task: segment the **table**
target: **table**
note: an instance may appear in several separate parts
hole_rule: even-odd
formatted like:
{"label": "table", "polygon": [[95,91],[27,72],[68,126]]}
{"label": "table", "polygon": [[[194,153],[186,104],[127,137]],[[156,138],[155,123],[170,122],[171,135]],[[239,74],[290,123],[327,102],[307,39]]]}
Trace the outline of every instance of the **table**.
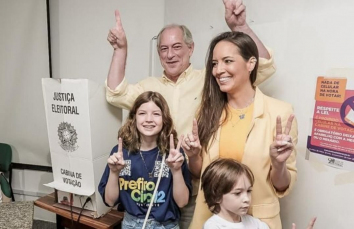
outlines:
{"label": "table", "polygon": [[[92,217],[88,217],[83,215],[81,215],[79,224],[76,222],[78,218],[78,214],[73,212],[72,214],[73,216],[74,224],[75,228],[89,229],[96,228],[119,228],[123,218],[124,212],[119,212],[115,210],[112,210],[105,215],[97,219],[93,219]],[[53,204],[57,203],[55,199],[55,194],[54,192],[50,194],[37,199],[34,203],[35,206],[39,207],[52,212],[56,214],[57,222],[57,228],[60,229],[68,228],[72,228],[71,213],[72,212],[53,206]]]}

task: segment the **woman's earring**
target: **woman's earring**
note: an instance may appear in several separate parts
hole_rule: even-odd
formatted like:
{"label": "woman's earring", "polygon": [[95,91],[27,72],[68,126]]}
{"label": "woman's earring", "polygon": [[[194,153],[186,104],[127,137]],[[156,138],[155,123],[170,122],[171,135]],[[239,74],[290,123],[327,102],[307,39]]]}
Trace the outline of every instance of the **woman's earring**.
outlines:
{"label": "woman's earring", "polygon": [[252,57],[250,61],[251,61],[252,67],[252,68],[249,72],[251,73],[253,70],[256,64],[257,60],[255,57]]}

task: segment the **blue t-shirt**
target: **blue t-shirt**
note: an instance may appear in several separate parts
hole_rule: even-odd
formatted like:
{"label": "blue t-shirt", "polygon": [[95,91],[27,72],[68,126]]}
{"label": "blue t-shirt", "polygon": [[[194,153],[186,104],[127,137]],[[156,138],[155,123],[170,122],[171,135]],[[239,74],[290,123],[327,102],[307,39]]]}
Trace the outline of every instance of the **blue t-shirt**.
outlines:
{"label": "blue t-shirt", "polygon": [[[159,151],[157,147],[148,151],[142,151],[143,160],[139,153],[132,153],[128,154],[128,150],[123,148],[123,155],[126,165],[119,175],[119,188],[120,192],[118,200],[115,204],[121,203],[128,213],[139,218],[145,218],[158,178],[162,159],[162,155],[158,155]],[[173,177],[169,167],[165,164],[163,168],[161,180],[155,197],[154,204],[151,210],[149,217],[155,219],[156,221],[163,222],[170,220],[174,221],[180,219],[180,210],[173,198]],[[104,203],[108,206],[105,201],[104,194],[110,171],[108,165],[107,165],[101,179],[98,189],[103,199]],[[191,195],[191,179],[189,170],[185,159],[181,167],[183,176],[190,195]],[[117,145],[111,150],[111,155],[119,150]],[[152,173],[153,177],[149,177],[148,173]],[[184,155],[182,148],[180,152]],[[147,168],[145,168],[144,160],[145,161]]]}

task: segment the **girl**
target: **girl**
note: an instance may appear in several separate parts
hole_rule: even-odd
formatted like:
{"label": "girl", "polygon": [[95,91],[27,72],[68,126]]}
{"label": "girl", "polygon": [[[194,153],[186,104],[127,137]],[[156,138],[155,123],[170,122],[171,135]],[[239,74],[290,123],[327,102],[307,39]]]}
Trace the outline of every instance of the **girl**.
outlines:
{"label": "girl", "polygon": [[[119,144],[113,148],[99,186],[99,191],[104,201],[107,206],[113,206],[119,203],[124,207],[125,211],[122,228],[141,228],[148,210],[158,178],[161,166],[163,166],[162,171],[161,180],[155,196],[147,224],[147,228],[163,228],[172,229],[179,228],[178,223],[180,216],[180,208],[184,207],[188,202],[191,191],[191,181],[188,168],[184,159],[184,154],[180,147],[183,135],[177,144],[177,134],[173,127],[173,123],[166,100],[159,93],[149,91],[141,94],[136,100],[130,112],[127,120],[124,126],[119,130]],[[167,167],[162,159],[164,154],[167,154],[166,162]]]}

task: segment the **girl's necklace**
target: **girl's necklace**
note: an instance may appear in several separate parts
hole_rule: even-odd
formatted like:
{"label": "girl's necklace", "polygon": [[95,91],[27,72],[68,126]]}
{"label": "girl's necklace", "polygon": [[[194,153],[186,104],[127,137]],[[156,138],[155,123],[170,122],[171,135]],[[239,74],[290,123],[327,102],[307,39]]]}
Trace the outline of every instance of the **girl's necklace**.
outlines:
{"label": "girl's necklace", "polygon": [[139,148],[139,152],[145,167],[146,171],[148,174],[149,178],[153,178],[153,174],[156,162],[158,158],[159,152],[158,150],[157,155],[152,169],[151,172],[149,172],[143,156]]}

